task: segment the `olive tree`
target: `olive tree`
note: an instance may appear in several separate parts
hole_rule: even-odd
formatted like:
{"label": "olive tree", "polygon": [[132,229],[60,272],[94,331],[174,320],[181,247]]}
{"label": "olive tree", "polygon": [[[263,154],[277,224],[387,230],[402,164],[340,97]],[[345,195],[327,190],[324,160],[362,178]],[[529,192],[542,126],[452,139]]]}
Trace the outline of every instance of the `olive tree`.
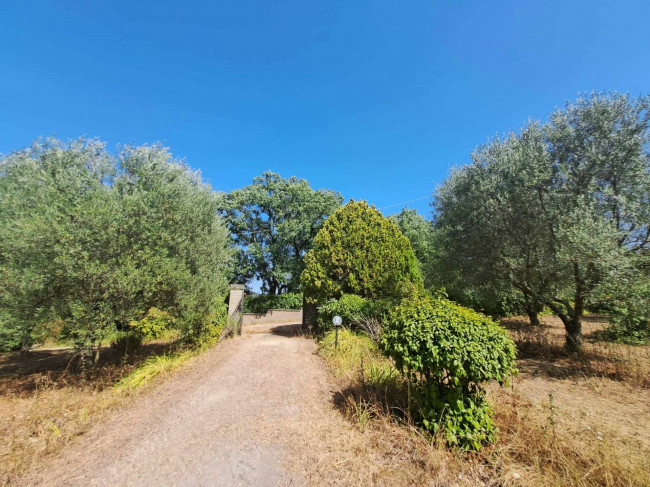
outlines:
{"label": "olive tree", "polygon": [[549,307],[563,321],[567,334],[567,347],[572,350],[580,350],[582,319],[587,301],[603,280],[614,280],[635,261],[635,256],[648,249],[650,233],[649,205],[650,185],[650,158],[646,149],[650,136],[647,96],[635,99],[619,94],[594,94],[554,112],[545,127],[533,122],[518,134],[513,133],[480,148],[472,155],[472,164],[455,171],[435,194],[436,225],[444,232],[446,258],[475,283],[511,286],[519,291],[529,305]]}
{"label": "olive tree", "polygon": [[65,321],[65,332],[88,360],[93,350],[97,360],[102,341],[112,331],[128,327],[128,322],[144,317],[150,308],[155,307],[172,314],[186,336],[196,336],[215,313],[230,275],[230,241],[227,229],[218,214],[218,196],[192,171],[180,161],[174,160],[166,149],[160,146],[125,148],[116,155],[110,155],[99,141],[81,140],[68,144],[49,139],[2,159],[0,170],[0,305],[5,329],[20,330],[24,350],[28,348],[37,327],[55,318]]}

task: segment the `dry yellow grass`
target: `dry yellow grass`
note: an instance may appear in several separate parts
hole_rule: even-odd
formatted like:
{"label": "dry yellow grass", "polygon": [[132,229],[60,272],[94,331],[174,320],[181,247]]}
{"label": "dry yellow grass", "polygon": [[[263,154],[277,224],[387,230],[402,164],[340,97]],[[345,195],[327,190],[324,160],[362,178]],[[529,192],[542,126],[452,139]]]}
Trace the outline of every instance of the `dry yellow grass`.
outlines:
{"label": "dry yellow grass", "polygon": [[[414,482],[433,485],[474,485],[497,486],[505,485],[550,486],[650,486],[650,411],[648,407],[648,347],[632,347],[589,341],[589,334],[605,325],[601,318],[590,318],[586,326],[587,339],[584,356],[570,356],[562,350],[563,334],[560,325],[554,318],[545,318],[545,330],[529,330],[521,320],[509,320],[508,325],[521,351],[519,365],[522,372],[509,389],[490,388],[490,396],[499,430],[499,442],[476,453],[467,454],[451,451],[440,441],[422,434],[400,411],[404,401],[399,383],[374,379],[392,377],[390,366],[368,339],[344,336],[338,352],[334,353],[328,336],[321,347],[321,352],[339,381],[338,407],[372,442],[396,468],[390,468],[390,479],[371,483],[391,485]],[[369,372],[372,368],[384,370],[373,377]],[[629,425],[621,425],[623,418],[628,418]]]}

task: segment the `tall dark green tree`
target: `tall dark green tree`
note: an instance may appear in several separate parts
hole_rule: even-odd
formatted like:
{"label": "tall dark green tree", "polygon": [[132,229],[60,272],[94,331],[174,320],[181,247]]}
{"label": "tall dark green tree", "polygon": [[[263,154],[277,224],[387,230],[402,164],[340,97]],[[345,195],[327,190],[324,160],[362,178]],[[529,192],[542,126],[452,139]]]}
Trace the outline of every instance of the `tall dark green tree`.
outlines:
{"label": "tall dark green tree", "polygon": [[404,208],[400,213],[390,216],[389,219],[395,222],[401,231],[409,240],[420,265],[420,270],[424,280],[424,284],[426,288],[433,288],[441,285],[435,269],[438,257],[436,250],[435,228],[432,221],[427,220],[414,209]]}
{"label": "tall dark green tree", "polygon": [[322,302],[331,298],[337,298],[344,294],[354,294],[367,298],[400,298],[422,285],[418,262],[408,239],[400,231],[398,226],[364,201],[350,201],[344,206],[338,209],[327,221],[314,240],[313,247],[305,257],[305,268],[302,274],[302,281],[306,298],[313,302]]}
{"label": "tall dark green tree", "polygon": [[283,178],[277,173],[266,172],[253,180],[253,184],[227,194],[223,200],[222,209],[239,250],[237,262],[237,278],[242,284],[258,278],[262,283],[262,291],[271,294],[299,291],[300,287],[300,274],[303,268],[303,257],[310,248],[312,241],[328,216],[340,206],[343,197],[337,192],[323,189],[315,190],[310,187],[308,181],[294,177]]}

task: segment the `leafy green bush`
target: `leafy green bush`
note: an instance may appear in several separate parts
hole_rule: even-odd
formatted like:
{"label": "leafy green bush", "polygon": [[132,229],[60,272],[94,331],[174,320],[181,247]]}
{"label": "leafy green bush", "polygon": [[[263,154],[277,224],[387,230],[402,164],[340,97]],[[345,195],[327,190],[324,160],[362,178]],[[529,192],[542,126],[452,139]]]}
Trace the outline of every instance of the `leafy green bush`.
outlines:
{"label": "leafy green bush", "polygon": [[142,336],[140,333],[133,331],[125,331],[117,333],[111,342],[111,347],[117,351],[122,357],[133,353],[139,350],[142,345]]}
{"label": "leafy green bush", "polygon": [[640,345],[650,343],[650,282],[644,280],[628,287],[626,291],[620,294],[627,294],[625,298],[611,305],[610,311],[614,322],[614,324],[599,334],[601,338],[612,341],[634,345]]}
{"label": "leafy green bush", "polygon": [[300,293],[284,293],[286,294],[274,295],[267,295],[263,294],[257,295],[247,295],[244,300],[244,312],[260,314],[264,314],[271,309],[300,309],[303,304],[303,295]]}
{"label": "leafy green bush", "polygon": [[0,352],[13,351],[20,350],[22,342],[22,329],[14,323],[9,314],[1,310],[0,311]]}
{"label": "leafy green bush", "polygon": [[418,262],[408,239],[400,231],[397,225],[383,216],[378,210],[370,206],[364,201],[351,201],[331,215],[316,236],[311,249],[304,258],[305,268],[301,276],[305,296],[308,301],[314,303],[325,303],[328,299],[337,298],[344,294],[355,294],[369,299],[386,298],[400,299],[422,285]]}
{"label": "leafy green bush", "polygon": [[526,313],[525,307],[521,297],[513,293],[499,292],[497,289],[484,287],[478,289],[468,286],[457,292],[450,288],[450,298],[463,306],[467,307],[493,317],[499,317],[522,315]]}
{"label": "leafy green bush", "polygon": [[412,384],[415,398],[419,407],[415,413],[420,415],[423,426],[433,433],[443,432],[448,444],[465,449],[479,449],[482,444],[495,441],[495,430],[489,407],[486,403],[482,384],[494,380],[503,385],[515,371],[515,347],[507,332],[486,316],[460,306],[446,299],[420,296],[405,300],[389,314],[381,345],[386,354],[394,360],[397,367]]}
{"label": "leafy green bush", "polygon": [[132,321],[128,324],[132,329],[138,332],[143,338],[159,338],[167,329],[171,328],[174,323],[173,317],[167,312],[152,306],[141,320]]}
{"label": "leafy green bush", "polygon": [[215,344],[222,338],[229,328],[229,321],[227,309],[225,304],[220,303],[215,306],[211,315],[207,319],[200,315],[196,315],[194,319],[188,320],[182,330],[184,339],[188,343],[194,346],[210,346]]}
{"label": "leafy green bush", "polygon": [[365,318],[376,318],[380,320],[387,315],[388,311],[393,307],[395,303],[389,300],[370,300],[354,294],[344,294],[337,300],[333,300],[319,307],[318,314],[317,323],[321,331],[326,331],[332,327],[332,318],[337,315],[341,316],[344,326],[354,328],[358,327]]}

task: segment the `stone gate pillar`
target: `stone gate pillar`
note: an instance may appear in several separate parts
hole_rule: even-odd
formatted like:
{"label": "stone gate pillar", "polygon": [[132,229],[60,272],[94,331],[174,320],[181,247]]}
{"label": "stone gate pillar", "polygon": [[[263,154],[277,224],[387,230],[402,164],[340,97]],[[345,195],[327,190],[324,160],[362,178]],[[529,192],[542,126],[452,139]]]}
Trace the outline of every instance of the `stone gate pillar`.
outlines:
{"label": "stone gate pillar", "polygon": [[241,335],[242,330],[243,310],[245,291],[245,285],[237,284],[232,284],[230,287],[229,303],[228,308],[228,314],[229,318],[238,321],[237,334]]}

